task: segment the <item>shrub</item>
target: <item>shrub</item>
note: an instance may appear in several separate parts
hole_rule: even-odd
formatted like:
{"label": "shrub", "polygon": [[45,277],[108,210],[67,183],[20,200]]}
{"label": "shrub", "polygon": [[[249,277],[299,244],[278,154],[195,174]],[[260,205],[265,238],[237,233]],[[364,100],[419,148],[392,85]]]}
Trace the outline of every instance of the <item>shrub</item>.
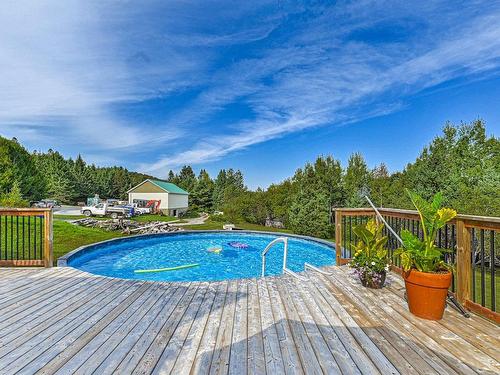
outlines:
{"label": "shrub", "polygon": [[23,199],[18,181],[14,181],[14,182],[10,191],[1,195],[0,196],[0,206],[5,207],[29,207],[29,202]]}

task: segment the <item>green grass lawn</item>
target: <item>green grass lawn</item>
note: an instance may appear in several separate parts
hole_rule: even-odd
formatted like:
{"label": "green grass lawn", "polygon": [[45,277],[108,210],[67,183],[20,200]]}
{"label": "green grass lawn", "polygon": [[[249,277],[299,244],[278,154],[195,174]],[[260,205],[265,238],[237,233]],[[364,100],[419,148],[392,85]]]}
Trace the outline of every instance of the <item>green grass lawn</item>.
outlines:
{"label": "green grass lawn", "polygon": [[[144,214],[145,215],[135,216],[130,219],[139,222],[148,222],[157,221],[168,222],[178,220],[178,218],[171,216],[162,215]],[[87,217],[82,215],[54,215],[54,220],[75,220]],[[92,218],[100,220],[104,220],[111,219],[108,217],[92,216]]]}
{"label": "green grass lawn", "polygon": [[[292,233],[292,231],[285,229],[279,229],[256,224],[240,222],[235,224],[236,228],[241,228],[247,230],[249,230],[275,232]],[[215,221],[208,219],[204,224],[183,226],[183,228],[187,229],[196,230],[222,230],[224,224],[223,222]]]}
{"label": "green grass lawn", "polygon": [[111,232],[96,228],[90,228],[78,226],[64,221],[55,220],[53,230],[53,239],[54,263],[60,257],[69,252],[81,246],[110,239],[125,236],[119,232]]}
{"label": "green grass lawn", "polygon": [[60,215],[54,214],[53,216],[54,220],[75,220],[87,217],[83,215]]}
{"label": "green grass lawn", "polygon": [[[485,274],[485,306],[491,310],[491,291],[492,293],[491,284],[491,274],[488,270]],[[480,269],[475,269],[475,291],[476,289],[475,298],[475,302],[481,305],[481,299],[482,295],[481,290],[481,273]],[[495,296],[497,311],[500,304],[500,275],[497,268],[495,275]],[[471,300],[473,298],[471,290]]]}
{"label": "green grass lawn", "polygon": [[178,220],[178,218],[176,217],[164,215],[144,214],[145,215],[136,216],[131,219],[138,222],[150,222],[155,221],[168,222]]}

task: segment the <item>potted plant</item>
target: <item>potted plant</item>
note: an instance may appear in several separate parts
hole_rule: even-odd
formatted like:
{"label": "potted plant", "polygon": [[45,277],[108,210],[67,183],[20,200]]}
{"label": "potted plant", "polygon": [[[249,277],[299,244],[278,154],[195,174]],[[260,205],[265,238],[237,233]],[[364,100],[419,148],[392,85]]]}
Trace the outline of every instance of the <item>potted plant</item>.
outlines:
{"label": "potted plant", "polygon": [[451,266],[444,262],[443,254],[446,250],[437,247],[435,242],[439,229],[444,227],[446,223],[455,217],[457,213],[453,209],[441,207],[443,198],[442,194],[438,193],[433,197],[432,202],[428,202],[417,194],[406,189],[408,194],[420,217],[423,236],[423,240],[406,230],[401,230],[401,238],[404,246],[396,250],[395,255],[400,256],[406,288],[409,310],[415,315],[422,318],[432,320],[439,320],[443,316],[447,295],[452,279]]}
{"label": "potted plant", "polygon": [[355,247],[355,253],[349,265],[354,269],[354,273],[360,280],[363,286],[378,289],[384,285],[386,277],[386,273],[389,268],[387,251],[384,247],[388,240],[387,236],[382,236],[382,230],[385,225],[377,223],[374,219],[370,219],[366,224],[358,225],[353,228],[354,233],[358,238],[358,242]]}

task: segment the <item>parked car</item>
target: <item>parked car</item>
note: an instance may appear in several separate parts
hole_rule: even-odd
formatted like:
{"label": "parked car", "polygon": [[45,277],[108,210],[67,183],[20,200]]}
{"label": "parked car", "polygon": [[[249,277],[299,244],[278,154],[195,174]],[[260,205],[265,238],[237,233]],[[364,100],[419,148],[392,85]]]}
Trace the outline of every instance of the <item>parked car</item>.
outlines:
{"label": "parked car", "polygon": [[36,208],[50,208],[61,207],[61,205],[55,200],[54,200],[47,199],[39,201],[31,202],[31,207]]}
{"label": "parked car", "polygon": [[136,203],[132,203],[132,204],[125,205],[128,207],[132,207],[136,215],[149,214],[151,213],[152,209],[151,207],[138,207],[140,206]]}
{"label": "parked car", "polygon": [[86,216],[90,217],[91,216],[109,216],[114,219],[121,217],[128,217],[133,216],[133,209],[127,207],[119,206],[111,206],[106,203],[100,203],[94,206],[85,206],[81,208],[81,213]]}

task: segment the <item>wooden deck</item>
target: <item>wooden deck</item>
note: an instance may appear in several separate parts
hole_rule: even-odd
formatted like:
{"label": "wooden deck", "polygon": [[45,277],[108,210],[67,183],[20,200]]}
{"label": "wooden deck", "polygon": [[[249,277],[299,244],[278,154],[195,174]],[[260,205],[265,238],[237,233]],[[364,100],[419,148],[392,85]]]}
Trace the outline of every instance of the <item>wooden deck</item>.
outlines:
{"label": "wooden deck", "polygon": [[403,297],[404,288],[397,276],[391,276],[392,285],[382,290],[370,290],[363,288],[350,277],[346,268],[331,268],[329,276],[311,272],[301,274],[306,278],[302,283],[290,276],[208,283],[160,283],[115,279],[95,276],[70,268],[38,269],[0,269],[0,373],[79,374],[141,373],[174,374],[321,374],[349,373],[354,374],[453,374],[500,373],[500,327],[475,316],[467,320],[448,307],[442,322],[430,322],[416,318],[408,312]]}

